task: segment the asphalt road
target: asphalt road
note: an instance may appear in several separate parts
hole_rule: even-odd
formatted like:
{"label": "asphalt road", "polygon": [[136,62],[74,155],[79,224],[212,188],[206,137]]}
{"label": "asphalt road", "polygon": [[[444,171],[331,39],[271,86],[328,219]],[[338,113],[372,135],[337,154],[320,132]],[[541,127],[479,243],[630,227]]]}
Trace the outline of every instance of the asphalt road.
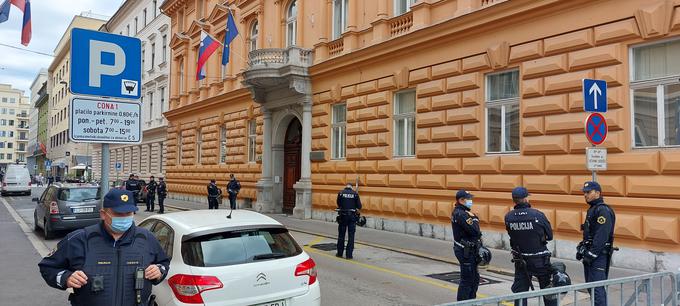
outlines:
{"label": "asphalt road", "polygon": [[[317,248],[326,244],[334,244],[332,240],[317,235],[293,232],[295,238],[316,261],[321,287],[322,305],[429,305],[455,301],[457,284],[438,280],[427,276],[433,274],[457,272],[458,267],[450,264],[391,251],[364,246],[358,246],[354,254],[354,261],[334,257],[335,250],[322,250]],[[37,264],[41,257],[51,249],[64,237],[66,233],[58,233],[55,239],[45,240],[41,231],[33,232],[33,204],[30,198],[39,196],[43,189],[35,188],[32,197],[24,196],[20,197],[16,196],[4,197],[0,206],[0,227],[5,235],[0,240],[0,253],[3,257],[3,263],[0,267],[0,275],[19,275],[19,279],[0,277],[0,294],[3,298],[2,305],[67,305],[66,293],[48,287],[43,281],[37,269]],[[510,293],[511,277],[485,272],[481,275],[495,283],[480,286],[480,297]],[[136,214],[135,220],[139,222],[151,214],[141,211]],[[21,217],[21,221],[17,222],[12,216],[12,212]],[[30,301],[23,300],[29,293]],[[7,296],[12,303],[5,304]],[[170,214],[174,209],[166,209]]]}

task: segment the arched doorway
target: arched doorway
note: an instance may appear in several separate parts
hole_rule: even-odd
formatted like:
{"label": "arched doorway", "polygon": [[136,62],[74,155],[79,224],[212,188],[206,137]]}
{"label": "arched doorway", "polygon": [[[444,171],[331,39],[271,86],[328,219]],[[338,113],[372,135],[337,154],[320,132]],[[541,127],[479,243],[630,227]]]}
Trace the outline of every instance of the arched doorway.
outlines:
{"label": "arched doorway", "polygon": [[283,187],[283,213],[292,214],[295,207],[296,193],[294,186],[301,176],[301,155],[302,133],[302,127],[300,121],[295,117],[288,126],[286,133],[284,147],[284,164]]}

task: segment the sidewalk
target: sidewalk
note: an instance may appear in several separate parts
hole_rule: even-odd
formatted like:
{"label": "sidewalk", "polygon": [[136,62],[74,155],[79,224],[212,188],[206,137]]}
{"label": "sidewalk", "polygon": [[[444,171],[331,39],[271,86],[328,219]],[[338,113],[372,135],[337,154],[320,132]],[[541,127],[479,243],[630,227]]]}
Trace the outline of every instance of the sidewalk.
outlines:
{"label": "sidewalk", "polygon": [[[356,243],[385,249],[458,265],[452,250],[453,244],[447,241],[411,235],[378,230],[367,228],[357,227],[356,238]],[[271,217],[286,226],[289,230],[333,238],[337,238],[337,224],[313,219],[301,220],[281,214],[267,214]],[[510,261],[512,257],[509,251],[492,249],[492,262],[486,271],[510,275],[514,275],[514,265]],[[583,268],[581,262],[563,259],[552,260],[564,262],[567,267],[567,272],[575,283],[584,283]],[[207,209],[207,204],[183,201],[171,199],[166,199],[165,204],[176,208],[189,210],[202,209]],[[647,272],[635,270],[611,267],[609,279],[643,274]]]}

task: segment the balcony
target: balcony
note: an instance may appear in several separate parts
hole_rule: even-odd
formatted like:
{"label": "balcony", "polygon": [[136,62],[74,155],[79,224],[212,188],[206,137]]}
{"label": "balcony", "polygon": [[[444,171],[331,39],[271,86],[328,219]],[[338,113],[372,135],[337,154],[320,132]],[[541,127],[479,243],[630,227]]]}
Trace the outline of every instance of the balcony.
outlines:
{"label": "balcony", "polygon": [[312,88],[304,88],[304,83],[309,81],[309,74],[308,69],[313,63],[311,50],[301,48],[293,46],[285,49],[261,49],[250,52],[248,58],[248,67],[244,73],[244,77],[243,84],[251,90],[256,101],[262,101],[266,92],[270,92],[277,89],[284,88],[289,88],[299,93]]}
{"label": "balcony", "polygon": [[29,115],[26,113],[17,113],[16,116],[20,118],[28,118]]}
{"label": "balcony", "polygon": [[27,152],[26,149],[26,147],[24,147],[20,146],[16,148],[16,152],[18,153],[20,152],[24,153],[22,152]]}
{"label": "balcony", "polygon": [[27,125],[17,125],[17,129],[23,129],[28,130],[29,128],[29,126]]}

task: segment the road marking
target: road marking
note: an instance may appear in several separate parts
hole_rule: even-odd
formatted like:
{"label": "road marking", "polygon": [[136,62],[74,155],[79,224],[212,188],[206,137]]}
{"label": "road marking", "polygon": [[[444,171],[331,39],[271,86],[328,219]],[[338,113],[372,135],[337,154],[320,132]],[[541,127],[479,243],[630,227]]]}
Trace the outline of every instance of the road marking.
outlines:
{"label": "road marking", "polygon": [[4,199],[0,198],[0,200],[4,205],[10,213],[14,219],[19,225],[26,236],[36,250],[40,255],[41,257],[45,257],[50,251],[49,249],[39,238],[20,216],[18,214],[14,208]]}

